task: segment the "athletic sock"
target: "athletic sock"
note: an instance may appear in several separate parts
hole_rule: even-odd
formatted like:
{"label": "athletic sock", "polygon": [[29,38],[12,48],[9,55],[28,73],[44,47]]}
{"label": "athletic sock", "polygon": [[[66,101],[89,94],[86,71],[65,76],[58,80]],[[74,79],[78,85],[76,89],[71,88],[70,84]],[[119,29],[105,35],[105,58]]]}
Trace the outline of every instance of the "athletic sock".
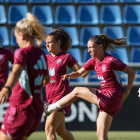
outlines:
{"label": "athletic sock", "polygon": [[62,108],[59,103],[58,100],[56,103],[52,104],[51,103],[48,107],[48,112],[53,112],[54,111]]}

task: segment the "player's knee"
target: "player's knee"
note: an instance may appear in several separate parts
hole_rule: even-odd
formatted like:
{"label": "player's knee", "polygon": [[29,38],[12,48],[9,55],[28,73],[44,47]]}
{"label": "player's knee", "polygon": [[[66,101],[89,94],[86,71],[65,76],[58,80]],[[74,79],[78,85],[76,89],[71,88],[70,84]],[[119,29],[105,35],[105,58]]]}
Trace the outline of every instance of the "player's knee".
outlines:
{"label": "player's knee", "polygon": [[80,87],[75,87],[72,93],[74,97],[79,97],[80,89],[81,91]]}

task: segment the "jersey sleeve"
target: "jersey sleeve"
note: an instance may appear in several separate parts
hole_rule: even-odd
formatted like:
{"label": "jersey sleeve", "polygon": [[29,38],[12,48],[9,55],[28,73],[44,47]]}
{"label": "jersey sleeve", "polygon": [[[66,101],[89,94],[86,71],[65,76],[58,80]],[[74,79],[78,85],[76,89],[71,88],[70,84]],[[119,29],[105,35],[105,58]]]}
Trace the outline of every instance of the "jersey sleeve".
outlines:
{"label": "jersey sleeve", "polygon": [[91,58],[84,64],[83,68],[86,70],[93,70],[94,68],[94,60],[95,59]]}
{"label": "jersey sleeve", "polygon": [[73,67],[76,62],[78,62],[70,53],[66,62],[67,66],[71,68]]}
{"label": "jersey sleeve", "polygon": [[9,60],[13,65],[14,61],[14,53],[12,51],[8,49],[8,54]]}
{"label": "jersey sleeve", "polygon": [[120,60],[120,59],[113,57],[109,60],[111,60],[111,68],[114,70],[122,71],[126,66],[127,65]]}
{"label": "jersey sleeve", "polygon": [[27,64],[27,59],[28,59],[26,54],[24,53],[23,49],[19,49],[15,51],[14,56],[14,64],[21,64],[19,65],[23,66],[24,69]]}

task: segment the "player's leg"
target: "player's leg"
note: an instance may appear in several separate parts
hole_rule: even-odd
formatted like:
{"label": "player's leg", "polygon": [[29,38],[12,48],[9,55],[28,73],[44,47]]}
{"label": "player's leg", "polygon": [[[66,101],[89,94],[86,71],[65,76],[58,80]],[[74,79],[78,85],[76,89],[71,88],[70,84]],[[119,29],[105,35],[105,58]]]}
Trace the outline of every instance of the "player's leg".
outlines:
{"label": "player's leg", "polygon": [[97,136],[99,140],[108,140],[108,132],[110,128],[113,118],[108,114],[105,112],[99,112],[97,119]]}
{"label": "player's leg", "polygon": [[[46,120],[45,129],[47,140],[56,140],[56,134],[55,134],[58,127],[64,119],[65,117],[64,113],[57,111],[53,112],[50,116],[48,116]],[[70,139],[68,140],[72,140],[74,139]]]}
{"label": "player's leg", "polygon": [[57,110],[63,107],[67,106],[71,104],[79,98],[81,98],[89,102],[95,104],[98,108],[99,106],[96,94],[96,90],[95,88],[79,87],[75,87],[73,91],[64,97],[60,99],[60,100],[55,103],[48,106],[48,112],[54,112],[52,111]]}
{"label": "player's leg", "polygon": [[0,132],[0,140],[15,140],[9,137],[1,131]]}
{"label": "player's leg", "polygon": [[72,134],[66,129],[65,124],[65,117],[64,117],[61,123],[56,130],[56,134],[60,136],[63,140],[75,140]]}

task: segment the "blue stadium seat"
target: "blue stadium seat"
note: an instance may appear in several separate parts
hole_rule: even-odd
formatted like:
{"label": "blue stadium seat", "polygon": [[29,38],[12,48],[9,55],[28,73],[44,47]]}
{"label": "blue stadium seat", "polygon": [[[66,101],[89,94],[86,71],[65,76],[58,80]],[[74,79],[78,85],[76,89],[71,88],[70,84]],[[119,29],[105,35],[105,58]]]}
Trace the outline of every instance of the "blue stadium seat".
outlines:
{"label": "blue stadium seat", "polygon": [[113,39],[120,38],[124,37],[123,30],[121,26],[105,26],[103,29],[103,33],[108,35],[109,37]]}
{"label": "blue stadium seat", "polygon": [[97,0],[97,3],[118,3],[118,0]]}
{"label": "blue stadium seat", "polygon": [[0,39],[3,41],[1,42],[2,46],[8,46],[9,44],[9,39],[8,30],[6,26],[0,26]]}
{"label": "blue stadium seat", "polygon": [[55,24],[61,24],[68,25],[72,25],[76,24],[76,15],[75,6],[73,5],[57,5],[55,13]]}
{"label": "blue stadium seat", "polygon": [[10,45],[14,47],[18,47],[18,44],[16,43],[16,39],[14,35],[14,28],[15,30],[14,26],[11,30],[11,36]]}
{"label": "blue stadium seat", "polygon": [[80,46],[85,47],[87,46],[87,41],[88,43],[89,38],[95,35],[100,35],[101,33],[100,28],[98,27],[83,27],[81,28],[80,41]]}
{"label": "blue stadium seat", "polygon": [[51,52],[47,52],[49,51],[45,48],[42,48],[43,52],[47,55],[51,54],[49,53]]}
{"label": "blue stadium seat", "polygon": [[[82,59],[81,52],[79,48],[70,48],[72,49],[68,50],[68,54],[69,52],[78,62],[80,65],[82,63]],[[84,78],[80,77],[79,77],[75,79],[70,79],[70,82],[76,82],[83,83],[84,82]],[[73,73],[73,70],[72,71]]]}
{"label": "blue stadium seat", "polygon": [[[47,35],[55,30],[54,29],[53,27],[47,27],[47,30],[45,31]],[[43,44],[42,42],[41,47],[46,47],[46,44],[43,40]]]}
{"label": "blue stadium seat", "polygon": [[0,14],[1,12],[0,17],[0,24],[5,24],[7,22],[5,9],[4,6],[5,5],[0,5]]}
{"label": "blue stadium seat", "polygon": [[138,46],[140,46],[140,26],[129,26],[127,29],[127,45]]}
{"label": "blue stadium seat", "polygon": [[0,3],[4,3],[4,0],[0,0]]}
{"label": "blue stadium seat", "polygon": [[45,3],[43,4],[48,3],[51,1],[49,0],[28,0],[28,3],[35,3],[33,4],[37,3],[39,4],[42,3],[40,4]]}
{"label": "blue stadium seat", "polygon": [[102,5],[100,13],[100,22],[101,24],[105,24],[118,25],[122,23],[121,14],[121,10],[119,5]]}
{"label": "blue stadium seat", "polygon": [[11,5],[9,6],[8,15],[8,24],[11,24],[15,25],[18,21],[26,17],[26,13],[28,12],[28,9],[26,5]]}
{"label": "blue stadium seat", "polygon": [[28,1],[26,0],[5,0],[6,3],[26,3]]}
{"label": "blue stadium seat", "polygon": [[94,25],[99,23],[98,15],[98,11],[96,6],[94,5],[81,5],[78,7],[77,18],[77,22],[78,24],[89,25]]}
{"label": "blue stadium seat", "polygon": [[140,1],[140,0],[120,0],[121,3],[139,3]]}
{"label": "blue stadium seat", "polygon": [[53,0],[50,2],[55,3],[72,3],[74,1],[72,0]]}
{"label": "blue stadium seat", "polygon": [[140,24],[140,5],[126,5],[124,6],[123,17],[123,23],[128,24]]}
{"label": "blue stadium seat", "polygon": [[43,25],[48,25],[53,24],[53,18],[52,13],[51,6],[47,5],[34,5],[32,9],[32,12]]}
{"label": "blue stadium seat", "polygon": [[140,63],[140,48],[133,48],[131,49],[130,58],[130,62],[135,63]]}
{"label": "blue stadium seat", "polygon": [[78,3],[83,4],[81,3],[88,4],[92,4],[96,2],[96,0],[74,0],[75,3]]}
{"label": "blue stadium seat", "polygon": [[72,46],[78,46],[79,45],[79,41],[77,29],[76,27],[59,27],[69,34],[71,39],[72,39]]}
{"label": "blue stadium seat", "polygon": [[[130,54],[130,62],[133,63],[140,63],[140,48],[132,48]],[[140,70],[136,70],[136,76],[138,75],[140,75]],[[135,80],[133,81],[140,81],[140,78],[136,77],[135,76]]]}
{"label": "blue stadium seat", "polygon": [[[110,52],[110,56],[111,55],[118,58],[123,62],[126,64],[128,64],[129,63],[127,49],[125,48],[116,48],[117,51],[113,52]],[[121,81],[123,82],[127,82],[128,78],[127,80],[127,74],[126,74],[122,72],[120,72],[121,76]]]}

